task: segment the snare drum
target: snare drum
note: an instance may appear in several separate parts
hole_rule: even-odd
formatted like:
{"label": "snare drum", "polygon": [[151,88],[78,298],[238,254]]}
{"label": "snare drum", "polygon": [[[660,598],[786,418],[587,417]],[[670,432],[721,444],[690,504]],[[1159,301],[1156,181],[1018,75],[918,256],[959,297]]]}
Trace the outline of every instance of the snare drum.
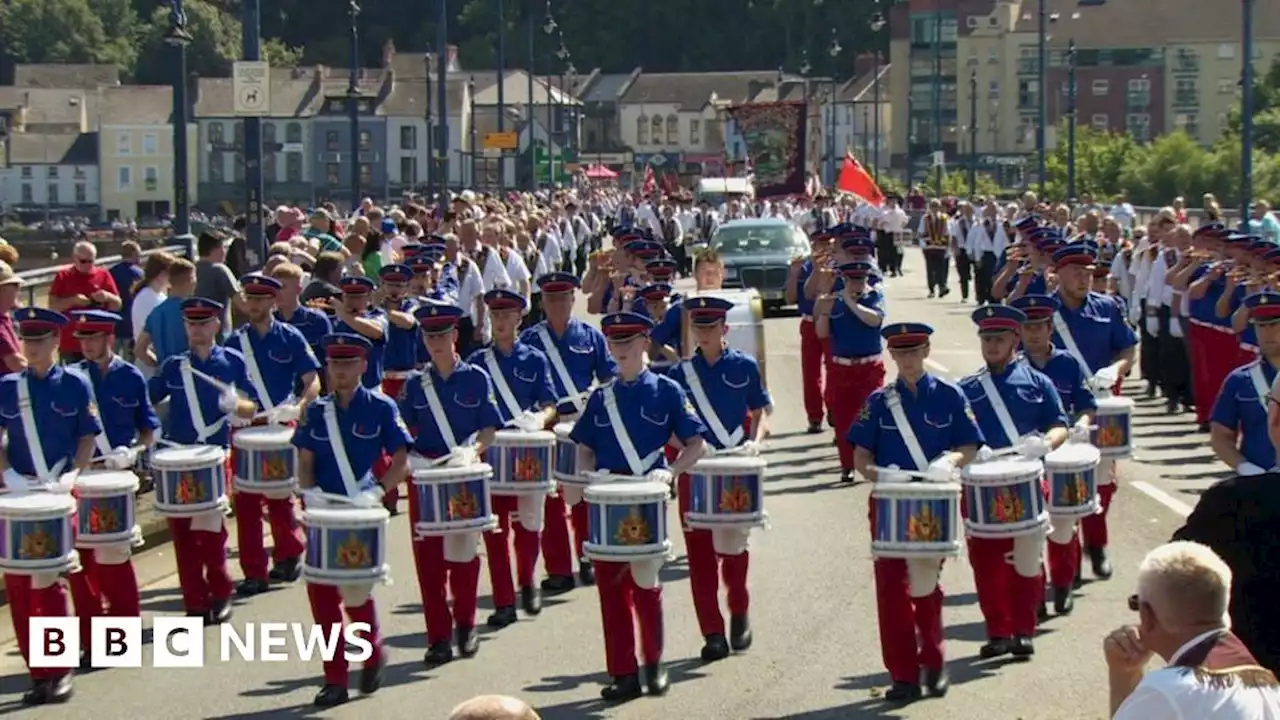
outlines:
{"label": "snare drum", "polygon": [[961,485],[953,483],[904,482],[900,483],[877,482],[872,486],[871,497],[873,513],[872,556],[884,558],[942,558],[959,556],[962,548],[960,509]]}
{"label": "snare drum", "polygon": [[1097,472],[1101,457],[1098,448],[1085,444],[1067,444],[1045,456],[1044,466],[1049,488],[1049,511],[1051,516],[1061,518],[1081,518],[1096,514],[1101,509],[1097,491]]}
{"label": "snare drum", "polygon": [[85,548],[125,544],[131,544],[142,536],[140,528],[136,523],[136,512],[135,495],[139,487],[139,479],[130,471],[105,471],[101,472],[81,472],[75,483],[78,499],[76,547]]}
{"label": "snare drum", "polygon": [[572,423],[562,423],[555,426],[554,431],[556,438],[553,478],[562,485],[578,487],[585,487],[588,483],[587,478],[578,470],[578,448],[576,443],[569,438],[574,426]]}
{"label": "snare drum", "polygon": [[287,497],[296,487],[296,450],[292,444],[294,429],[285,427],[260,426],[242,429],[233,433],[235,486],[238,491]]}
{"label": "snare drum", "polygon": [[1041,482],[1044,466],[1038,461],[1019,459],[1006,459],[980,463],[972,463],[961,470],[967,516],[965,522],[968,533],[977,538],[1003,538],[1027,536],[1042,532],[1048,527],[1049,516],[1045,506]]}
{"label": "snare drum", "polygon": [[528,432],[507,430],[501,430],[496,433],[494,443],[486,449],[484,460],[493,470],[492,494],[499,496],[512,496],[548,494],[555,488],[552,478],[553,458],[557,437],[555,433],[547,431]]}
{"label": "snare drum", "polygon": [[496,528],[498,521],[492,510],[489,483],[494,474],[492,468],[486,464],[477,464],[466,467],[430,466],[415,468],[412,473],[411,486],[416,498],[417,515],[411,519],[418,534],[425,536],[444,536],[470,532],[484,532]]}
{"label": "snare drum", "polygon": [[1131,421],[1135,406],[1133,399],[1123,397],[1107,397],[1097,401],[1098,406],[1095,417],[1096,428],[1091,431],[1091,442],[1100,452],[1101,457],[1111,459],[1125,459],[1132,456],[1131,439]]}
{"label": "snare drum", "polygon": [[698,461],[689,474],[691,507],[685,518],[689,528],[703,529],[744,528],[762,526],[765,521],[763,483],[767,462],[760,457],[710,457]]}
{"label": "snare drum", "polygon": [[301,575],[310,582],[322,585],[350,585],[376,583],[385,579],[388,573],[385,542],[390,514],[385,508],[316,508],[303,511],[303,520],[307,533],[307,547]]}
{"label": "snare drum", "polygon": [[655,482],[644,482],[638,477],[625,482],[596,482],[587,487],[584,494],[588,509],[588,537],[584,545],[584,553],[593,560],[612,562],[628,562],[642,560],[654,560],[667,557],[671,548],[667,533],[666,508],[670,490],[666,484]]}
{"label": "snare drum", "polygon": [[158,514],[165,517],[189,517],[227,508],[226,452],[223,448],[211,446],[158,449],[153,458],[156,490],[155,507]]}
{"label": "snare drum", "polygon": [[77,502],[71,495],[33,492],[15,496],[0,496],[0,571],[19,575],[30,575],[65,572],[74,568],[79,560],[74,548],[74,526]]}

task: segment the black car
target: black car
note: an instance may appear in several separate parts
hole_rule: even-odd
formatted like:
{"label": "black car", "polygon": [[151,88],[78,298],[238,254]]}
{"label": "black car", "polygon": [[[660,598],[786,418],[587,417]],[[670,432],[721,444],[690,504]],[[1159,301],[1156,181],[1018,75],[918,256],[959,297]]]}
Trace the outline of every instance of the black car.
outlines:
{"label": "black car", "polygon": [[710,241],[710,246],[723,260],[725,267],[724,288],[729,289],[753,288],[758,291],[767,309],[777,309],[786,304],[785,293],[790,264],[794,258],[807,256],[811,248],[805,232],[789,221],[771,218],[734,220],[720,225]]}

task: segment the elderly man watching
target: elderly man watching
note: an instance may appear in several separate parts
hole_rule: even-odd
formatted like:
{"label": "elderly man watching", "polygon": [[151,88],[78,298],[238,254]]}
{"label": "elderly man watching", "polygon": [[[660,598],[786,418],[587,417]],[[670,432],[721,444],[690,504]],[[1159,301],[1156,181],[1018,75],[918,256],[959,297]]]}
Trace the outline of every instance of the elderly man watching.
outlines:
{"label": "elderly man watching", "polygon": [[[71,265],[56,273],[49,290],[49,309],[68,315],[78,310],[99,309],[116,312],[121,309],[122,301],[115,282],[108,270],[96,265],[97,253],[96,247],[91,242],[81,241],[74,244]],[[82,358],[79,341],[74,335],[73,323],[68,323],[62,332],[59,348],[63,360],[68,363],[77,362]]]}
{"label": "elderly man watching", "polygon": [[[1245,719],[1280,717],[1280,688],[1272,672],[1260,666],[1241,640],[1229,630],[1228,604],[1232,571],[1209,547],[1180,540],[1157,548],[1148,554],[1139,568],[1137,593],[1130,598],[1130,607],[1139,614],[1139,624],[1122,626],[1104,640],[1104,654],[1109,668],[1110,706],[1114,720],[1155,720],[1186,718]],[[1144,675],[1144,668],[1154,654],[1167,661],[1166,667]]]}
{"label": "elderly man watching", "polygon": [[448,720],[540,720],[540,716],[533,708],[523,701],[508,696],[488,695],[474,698],[458,705],[452,712]]}

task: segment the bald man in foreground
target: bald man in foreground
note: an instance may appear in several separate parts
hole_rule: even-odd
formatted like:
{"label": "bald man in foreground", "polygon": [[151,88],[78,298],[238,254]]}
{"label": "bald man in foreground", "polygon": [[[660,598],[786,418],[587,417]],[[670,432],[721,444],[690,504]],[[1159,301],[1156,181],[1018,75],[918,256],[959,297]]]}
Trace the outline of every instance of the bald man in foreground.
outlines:
{"label": "bald man in foreground", "polygon": [[540,717],[532,707],[523,701],[512,697],[495,695],[486,695],[477,697],[460,704],[452,712],[448,720],[540,720]]}

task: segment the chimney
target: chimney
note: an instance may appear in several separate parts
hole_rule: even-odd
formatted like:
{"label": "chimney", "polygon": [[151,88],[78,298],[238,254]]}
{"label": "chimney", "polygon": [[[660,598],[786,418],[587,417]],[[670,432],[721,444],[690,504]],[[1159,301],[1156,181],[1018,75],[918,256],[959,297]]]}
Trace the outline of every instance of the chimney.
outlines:
{"label": "chimney", "polygon": [[394,58],[396,54],[396,49],[394,43],[391,39],[388,39],[383,46],[382,51],[382,67],[385,69],[391,67]]}

